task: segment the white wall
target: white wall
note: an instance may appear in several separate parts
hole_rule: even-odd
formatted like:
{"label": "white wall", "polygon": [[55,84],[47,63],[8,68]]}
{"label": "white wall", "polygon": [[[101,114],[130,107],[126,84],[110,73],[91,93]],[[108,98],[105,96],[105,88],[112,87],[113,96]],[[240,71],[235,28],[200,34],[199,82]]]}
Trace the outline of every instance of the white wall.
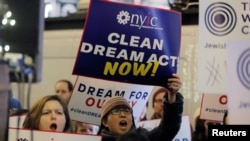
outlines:
{"label": "white wall", "polygon": [[[72,71],[75,59],[78,49],[82,33],[82,30],[50,30],[44,32],[44,38],[42,68],[42,81],[31,86],[31,95],[29,104],[32,105],[35,101],[44,96],[50,94],[54,94],[54,86],[57,80],[62,79],[69,79],[74,83],[76,77],[72,75]],[[198,26],[183,26],[182,29],[181,45],[180,62],[180,68],[178,69],[178,73],[181,77],[183,84],[182,89],[179,91],[185,96],[184,113],[186,115],[190,115],[190,120],[193,125],[193,115],[197,107],[200,106],[200,96],[196,89],[197,83],[197,52],[198,30]],[[26,83],[24,91],[25,92],[20,92],[21,96],[23,94],[25,98],[23,104],[26,109],[29,105],[27,103],[27,91],[28,87]],[[12,85],[15,94],[19,93],[18,92],[18,84],[14,83]],[[149,102],[148,116],[149,118],[152,113],[151,99]]]}

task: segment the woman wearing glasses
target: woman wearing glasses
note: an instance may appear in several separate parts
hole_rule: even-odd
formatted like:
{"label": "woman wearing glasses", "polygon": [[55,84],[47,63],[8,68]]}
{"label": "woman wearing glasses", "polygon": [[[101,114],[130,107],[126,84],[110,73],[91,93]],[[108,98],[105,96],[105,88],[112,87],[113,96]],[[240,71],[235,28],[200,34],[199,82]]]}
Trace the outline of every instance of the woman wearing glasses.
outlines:
{"label": "woman wearing glasses", "polygon": [[162,117],[163,113],[163,99],[166,92],[167,92],[169,91],[165,88],[162,87],[160,88],[153,94],[152,101],[152,107],[154,111],[153,116],[152,114],[151,119],[158,119]]}
{"label": "woman wearing glasses", "polygon": [[[164,96],[163,105],[164,110],[160,125],[147,133],[147,137],[152,141],[171,141],[176,135],[180,128],[183,109],[183,97],[178,91],[181,85],[180,77],[174,73],[173,78],[169,78],[167,85],[170,91],[166,92]],[[103,136],[101,141],[116,141],[117,137],[136,130],[133,115],[133,111],[131,107],[126,99],[120,96],[114,96],[109,99],[102,105],[101,118],[101,124],[98,134]],[[164,114],[166,113],[172,113],[170,114]]]}

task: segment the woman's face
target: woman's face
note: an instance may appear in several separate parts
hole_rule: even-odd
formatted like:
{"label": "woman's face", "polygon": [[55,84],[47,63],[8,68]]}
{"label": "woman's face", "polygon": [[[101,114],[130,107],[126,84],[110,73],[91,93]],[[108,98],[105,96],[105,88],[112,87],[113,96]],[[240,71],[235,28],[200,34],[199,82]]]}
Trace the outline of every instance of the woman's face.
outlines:
{"label": "woman's face", "polygon": [[154,100],[153,106],[154,104],[153,108],[154,106],[154,112],[161,115],[162,117],[163,111],[163,102],[162,104],[163,100],[163,99],[165,92],[160,92],[162,93],[157,94]]}
{"label": "woman's face", "polygon": [[44,106],[42,111],[39,123],[39,130],[53,131],[62,132],[64,132],[63,131],[65,127],[66,122],[66,118],[64,113],[62,105],[57,101],[55,100],[50,100],[52,101],[47,101]]}
{"label": "woman's face", "polygon": [[[102,123],[108,128],[109,128],[109,131],[114,134],[118,135],[122,135],[128,132],[131,128],[133,124],[132,112],[127,110],[129,109],[127,108],[116,108],[112,110],[111,111],[107,117],[107,121]],[[112,112],[113,111],[115,112]]]}

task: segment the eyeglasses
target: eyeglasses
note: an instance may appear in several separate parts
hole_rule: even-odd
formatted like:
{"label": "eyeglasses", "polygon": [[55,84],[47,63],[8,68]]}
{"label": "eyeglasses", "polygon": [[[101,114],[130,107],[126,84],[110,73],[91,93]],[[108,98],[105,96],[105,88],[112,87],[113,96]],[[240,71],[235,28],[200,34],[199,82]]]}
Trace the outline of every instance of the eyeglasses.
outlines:
{"label": "eyeglasses", "polygon": [[132,110],[129,108],[116,108],[110,111],[110,113],[114,115],[120,115],[121,113],[122,112],[127,115],[132,113]]}
{"label": "eyeglasses", "polygon": [[163,99],[155,99],[154,102],[157,103],[162,103],[163,101]]}

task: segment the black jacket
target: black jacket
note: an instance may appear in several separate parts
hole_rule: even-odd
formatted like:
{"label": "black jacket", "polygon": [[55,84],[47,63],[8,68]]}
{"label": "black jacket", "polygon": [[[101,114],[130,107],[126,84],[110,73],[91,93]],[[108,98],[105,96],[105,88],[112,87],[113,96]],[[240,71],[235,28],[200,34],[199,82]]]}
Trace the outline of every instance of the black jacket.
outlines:
{"label": "black jacket", "polygon": [[[176,102],[171,104],[167,102],[167,95],[165,95],[164,108],[163,106],[164,110],[163,116],[159,125],[159,126],[150,131],[148,131],[148,136],[150,140],[151,141],[172,141],[178,132],[180,128],[181,124],[183,109],[183,105],[184,101],[183,96],[179,93],[177,93],[176,96]],[[118,136],[114,136],[106,131],[102,130],[102,126],[100,129],[101,130],[100,133],[102,136],[102,141],[116,141],[117,137]],[[135,130],[135,128],[134,128],[130,130]]]}

